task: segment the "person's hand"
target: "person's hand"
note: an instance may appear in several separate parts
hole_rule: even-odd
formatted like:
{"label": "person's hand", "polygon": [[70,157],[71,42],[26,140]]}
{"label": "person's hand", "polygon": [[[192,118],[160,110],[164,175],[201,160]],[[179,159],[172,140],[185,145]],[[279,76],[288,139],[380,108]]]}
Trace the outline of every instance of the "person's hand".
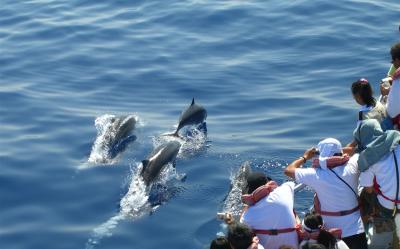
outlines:
{"label": "person's hand", "polygon": [[234,223],[235,221],[233,216],[232,213],[228,213],[230,212],[226,213],[224,218],[224,222],[229,225]]}
{"label": "person's hand", "polygon": [[317,150],[317,148],[313,147],[309,149],[305,151],[305,152],[303,156],[306,160],[308,160],[314,157]]}
{"label": "person's hand", "polygon": [[392,78],[391,77],[387,77],[387,78],[381,80],[380,89],[381,95],[384,96],[388,95],[390,91],[390,87],[392,82]]}

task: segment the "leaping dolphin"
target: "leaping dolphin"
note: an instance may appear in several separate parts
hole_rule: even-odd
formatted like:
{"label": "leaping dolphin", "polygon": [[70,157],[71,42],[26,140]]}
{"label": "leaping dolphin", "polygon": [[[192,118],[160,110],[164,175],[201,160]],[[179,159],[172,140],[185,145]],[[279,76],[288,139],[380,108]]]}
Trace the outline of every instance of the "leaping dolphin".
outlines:
{"label": "leaping dolphin", "polygon": [[179,130],[188,125],[202,124],[205,120],[207,117],[207,112],[203,106],[196,104],[194,98],[193,98],[190,106],[185,109],[181,114],[179,120],[178,126],[175,132],[171,134],[166,134],[168,135],[172,135],[177,137],[179,136],[178,134]]}
{"label": "leaping dolphin", "polygon": [[142,175],[144,181],[147,186],[155,179],[156,179],[166,164],[170,162],[174,162],[181,146],[181,144],[177,141],[171,141],[161,145],[156,148],[150,155],[148,159],[142,161],[143,167],[141,173],[141,177]]}

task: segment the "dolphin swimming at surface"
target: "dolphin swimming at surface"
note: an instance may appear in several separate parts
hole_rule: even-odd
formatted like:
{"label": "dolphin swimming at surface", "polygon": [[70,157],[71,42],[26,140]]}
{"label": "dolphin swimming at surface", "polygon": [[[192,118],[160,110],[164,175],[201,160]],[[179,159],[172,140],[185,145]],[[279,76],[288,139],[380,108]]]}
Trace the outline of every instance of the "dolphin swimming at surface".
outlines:
{"label": "dolphin swimming at surface", "polygon": [[150,155],[148,159],[142,161],[143,167],[141,173],[140,173],[146,185],[149,186],[152,181],[157,178],[160,173],[165,166],[170,162],[174,163],[175,160],[181,146],[181,144],[177,141],[171,141],[161,145],[156,148]]}
{"label": "dolphin swimming at surface", "polygon": [[[128,142],[132,140],[130,135],[131,131],[135,128],[136,120],[134,116],[115,116],[110,119],[111,125],[110,123],[109,129],[105,131],[104,137],[104,141],[103,146],[109,150],[111,157],[115,157],[117,153],[125,148]],[[135,140],[136,136],[132,139]]]}
{"label": "dolphin swimming at surface", "polygon": [[193,98],[190,106],[187,107],[181,114],[179,120],[178,126],[176,130],[173,134],[169,134],[167,135],[179,136],[178,134],[179,130],[188,125],[202,124],[205,120],[207,117],[207,112],[203,106],[196,104],[194,98]]}
{"label": "dolphin swimming at surface", "polygon": [[117,154],[125,149],[130,142],[136,140],[136,136],[131,133],[135,126],[137,121],[134,115],[121,116],[109,115],[106,114],[96,118],[95,124],[98,134],[96,139],[92,148],[91,154],[89,157],[89,161],[96,162],[106,162],[111,159],[117,156]]}
{"label": "dolphin swimming at surface", "polygon": [[250,161],[245,161],[239,168],[231,179],[230,189],[229,192],[225,198],[222,209],[223,209],[223,212],[230,212],[235,215],[240,215],[243,207],[243,204],[241,200],[241,195],[246,191],[247,187],[247,178],[251,171]]}

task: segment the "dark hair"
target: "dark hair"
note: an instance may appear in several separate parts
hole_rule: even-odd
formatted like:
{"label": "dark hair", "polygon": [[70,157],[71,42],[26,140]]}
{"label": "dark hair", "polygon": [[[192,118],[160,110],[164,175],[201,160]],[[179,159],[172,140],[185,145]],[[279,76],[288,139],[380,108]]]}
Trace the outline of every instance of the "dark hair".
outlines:
{"label": "dark hair", "polygon": [[228,241],[225,237],[218,237],[212,241],[210,245],[210,249],[231,249],[231,248]]}
{"label": "dark hair", "polygon": [[244,191],[242,192],[249,194],[250,194],[259,187],[262,186],[273,179],[267,176],[264,172],[251,172],[247,177],[246,182],[246,186]]}
{"label": "dark hair", "polygon": [[303,245],[301,249],[325,249],[327,248],[323,245],[321,244],[314,244],[314,243],[312,244],[308,243],[304,245],[304,247]]}
{"label": "dark hair", "polygon": [[400,59],[400,43],[398,43],[392,46],[390,51],[392,59],[392,60],[399,59]]}
{"label": "dark hair", "polygon": [[369,83],[366,79],[361,79],[357,81],[352,83],[351,90],[353,95],[359,95],[363,102],[368,106],[372,106],[374,107],[376,103],[376,101],[373,96],[373,92],[371,87]]}
{"label": "dark hair", "polygon": [[[330,233],[327,231],[323,229],[321,229],[318,237],[317,240],[318,243],[324,245],[327,249],[335,248],[336,243],[337,241],[335,237]],[[304,219],[304,223],[308,228],[313,229],[318,229],[322,227],[323,225],[323,220],[321,216],[317,214],[306,214],[305,218]]]}
{"label": "dark hair", "polygon": [[232,248],[233,249],[247,249],[252,243],[254,235],[253,231],[246,225],[241,223],[233,223],[233,224],[229,226],[227,238]]}

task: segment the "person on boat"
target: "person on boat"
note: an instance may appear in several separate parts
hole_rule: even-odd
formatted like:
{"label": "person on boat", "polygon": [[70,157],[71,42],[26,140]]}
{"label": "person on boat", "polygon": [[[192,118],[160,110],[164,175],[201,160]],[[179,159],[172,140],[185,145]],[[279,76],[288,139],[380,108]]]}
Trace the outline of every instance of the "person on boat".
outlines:
{"label": "person on boat", "polygon": [[210,245],[210,249],[231,249],[230,245],[228,241],[225,236],[222,236],[218,237],[213,240],[212,241]]}
{"label": "person on boat", "polygon": [[307,244],[309,245],[314,244],[320,244],[324,245],[327,249],[349,249],[347,245],[340,239],[341,235],[341,229],[333,229],[328,231],[324,227],[324,223],[321,215],[308,213],[304,218],[302,226],[302,235],[304,238],[299,247],[302,248]]}
{"label": "person on boat", "polygon": [[397,69],[400,68],[400,43],[395,43],[391,48],[390,53],[392,58],[392,62],[391,67],[390,67],[388,72],[387,75],[389,77],[393,76]]}
{"label": "person on boat", "polygon": [[359,128],[355,130],[353,134],[356,140],[365,148],[360,154],[358,160],[358,167],[361,172],[360,177],[360,185],[364,187],[365,191],[369,193],[376,193],[378,202],[378,211],[380,216],[384,218],[395,218],[397,239],[400,237],[400,212],[399,208],[400,200],[399,190],[400,186],[400,136],[400,132],[395,130],[383,131],[376,120],[366,120],[361,123]]}
{"label": "person on boat", "polygon": [[294,182],[286,182],[279,186],[262,172],[252,172],[247,177],[247,188],[244,192],[248,194],[242,195],[242,201],[247,205],[241,217],[240,221],[252,228],[254,232],[260,240],[260,242],[265,248],[272,249],[277,249],[283,245],[291,246],[296,249],[298,248],[298,238],[296,230],[296,221],[293,209],[294,205]]}
{"label": "person on boat", "polygon": [[228,226],[228,233],[227,238],[230,245],[232,249],[264,249],[264,247],[259,243],[259,239],[254,234],[250,227],[244,224],[238,223],[237,224],[236,222]]}
{"label": "person on boat", "polygon": [[382,83],[380,88],[382,96],[387,96],[386,100],[387,114],[391,117],[396,129],[400,130],[400,43],[396,43],[391,49],[392,65],[388,73],[388,78],[385,79],[391,84],[391,87],[386,87]]}
{"label": "person on boat", "polygon": [[[388,93],[386,100],[386,106],[388,115],[392,118],[393,126],[394,124],[395,129],[399,130],[400,128],[400,67],[390,78],[391,86],[390,90]],[[382,90],[382,85],[381,88],[381,94],[385,94]]]}
{"label": "person on boat", "polygon": [[306,244],[299,249],[327,249],[324,245],[317,243],[315,244]]}
{"label": "person on boat", "polygon": [[[285,170],[285,174],[290,177],[295,179],[297,183],[302,183],[310,187],[315,191],[316,195],[314,202],[314,208],[316,212],[322,215],[326,229],[337,228],[342,229],[342,239],[347,244],[350,249],[367,249],[367,242],[359,211],[357,190],[359,173],[357,167],[358,153],[350,157],[343,153],[341,142],[333,138],[328,138],[319,142],[317,148],[311,148],[305,151],[303,155],[289,164]],[[312,168],[301,168],[305,163],[319,153],[319,157],[314,159]]]}
{"label": "person on boat", "polygon": [[[392,124],[391,120],[387,116],[386,108],[381,102],[376,100],[373,96],[372,88],[370,84],[367,79],[362,78],[352,83],[351,90],[354,99],[361,107],[358,113],[358,121],[369,119],[377,119],[385,129],[392,129]],[[356,141],[354,140],[345,147],[351,147],[357,149],[357,153],[363,148],[357,147]]]}
{"label": "person on boat", "polygon": [[373,97],[373,93],[372,88],[370,84],[367,79],[362,78],[352,83],[351,89],[353,97],[355,100],[361,107],[359,111],[359,115],[358,120],[372,119],[377,119],[380,123],[384,120],[387,115],[385,106],[378,101]]}

